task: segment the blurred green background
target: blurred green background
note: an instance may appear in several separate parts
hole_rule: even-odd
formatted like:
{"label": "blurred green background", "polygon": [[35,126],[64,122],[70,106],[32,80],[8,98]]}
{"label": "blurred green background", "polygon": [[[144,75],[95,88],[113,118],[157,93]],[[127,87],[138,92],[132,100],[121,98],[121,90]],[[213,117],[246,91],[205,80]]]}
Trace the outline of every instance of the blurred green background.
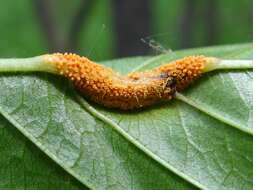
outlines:
{"label": "blurred green background", "polygon": [[199,46],[203,46],[238,43],[253,41],[253,28],[252,24],[253,12],[253,0],[141,0],[28,0],[0,0],[0,57],[24,57],[58,51],[69,51],[88,56],[92,59],[99,61],[120,57],[163,53],[170,49],[174,50]]}

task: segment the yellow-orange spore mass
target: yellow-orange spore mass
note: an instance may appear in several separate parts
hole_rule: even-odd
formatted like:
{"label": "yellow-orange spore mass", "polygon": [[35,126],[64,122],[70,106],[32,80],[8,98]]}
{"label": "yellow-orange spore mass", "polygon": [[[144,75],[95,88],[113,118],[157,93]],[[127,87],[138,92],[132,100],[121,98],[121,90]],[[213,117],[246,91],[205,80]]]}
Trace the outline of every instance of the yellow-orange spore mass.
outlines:
{"label": "yellow-orange spore mass", "polygon": [[201,56],[192,56],[162,66],[150,71],[131,73],[125,76],[123,76],[115,72],[111,69],[91,61],[84,57],[79,56],[75,54],[65,54],[55,53],[57,54],[47,55],[47,61],[51,64],[55,64],[59,73],[72,80],[77,89],[88,98],[97,103],[110,108],[118,108],[124,110],[133,109],[148,106],[160,101],[172,99],[176,91],[184,89],[187,86],[200,75],[205,63],[205,57]]}
{"label": "yellow-orange spore mass", "polygon": [[175,90],[180,91],[184,89],[191,83],[199,77],[200,77],[206,64],[209,60],[210,59],[204,56],[189,56],[182,59],[171,62],[173,63],[163,65],[156,69],[160,72],[163,72],[168,73],[173,77],[175,77],[177,81],[177,86]]}

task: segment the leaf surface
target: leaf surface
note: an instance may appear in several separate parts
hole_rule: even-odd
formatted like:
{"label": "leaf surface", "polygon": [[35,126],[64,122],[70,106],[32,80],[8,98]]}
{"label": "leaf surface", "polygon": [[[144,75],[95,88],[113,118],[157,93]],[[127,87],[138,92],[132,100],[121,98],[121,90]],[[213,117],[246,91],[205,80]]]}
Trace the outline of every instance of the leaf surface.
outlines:
{"label": "leaf surface", "polygon": [[[175,100],[140,111],[128,112],[122,112],[106,109],[94,104],[81,106],[77,101],[71,87],[64,78],[39,73],[27,75],[7,74],[2,74],[0,78],[0,112],[8,121],[8,125],[3,125],[2,129],[14,134],[17,129],[26,137],[16,136],[23,144],[28,140],[37,146],[40,150],[33,148],[30,154],[41,154],[41,150],[46,154],[41,158],[34,158],[38,164],[50,170],[50,164],[57,168],[55,162],[62,167],[57,175],[73,176],[68,184],[73,189],[82,187],[77,182],[73,182],[75,178],[86,186],[95,189],[153,189],[157,187],[161,189],[193,189],[197,187],[208,189],[252,189],[253,185],[253,150],[252,127],[253,105],[253,75],[251,71],[241,70],[243,71],[221,71],[208,74],[204,76],[183,93],[183,100]],[[234,58],[253,59],[253,44],[247,44],[241,45],[214,47],[180,51],[152,58],[138,57],[104,62],[105,65],[110,66],[122,73],[153,68],[161,64],[187,55],[200,54],[225,58]],[[11,160],[14,156],[4,151],[3,141],[1,141],[0,152]],[[0,187],[9,187],[6,182],[9,178],[0,179]],[[24,158],[22,162],[29,164],[29,159]],[[5,137],[6,133],[0,133],[1,140]],[[55,183],[62,180],[55,177]],[[4,164],[3,158],[0,158],[0,163]],[[31,175],[24,171],[24,176]],[[64,181],[59,183],[65,186]],[[13,142],[16,147],[17,142]],[[15,164],[10,161],[10,165]]]}

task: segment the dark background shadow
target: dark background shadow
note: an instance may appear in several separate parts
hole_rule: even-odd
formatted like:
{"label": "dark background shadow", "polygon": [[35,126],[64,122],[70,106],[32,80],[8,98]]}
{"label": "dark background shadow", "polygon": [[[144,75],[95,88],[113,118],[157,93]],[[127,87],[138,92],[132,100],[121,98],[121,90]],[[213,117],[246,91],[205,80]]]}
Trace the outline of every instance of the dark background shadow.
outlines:
{"label": "dark background shadow", "polygon": [[253,1],[247,0],[236,1],[226,0],[140,0],[110,0],[106,1],[92,0],[75,0],[71,1],[67,0],[24,0],[20,1],[12,0],[0,2],[0,57],[17,57],[32,56],[49,52],[68,51],[74,52],[88,56],[95,60],[103,60],[121,57],[162,53],[170,49],[174,50],[178,49],[202,46],[248,42],[253,40],[253,27],[252,23],[253,7]]}

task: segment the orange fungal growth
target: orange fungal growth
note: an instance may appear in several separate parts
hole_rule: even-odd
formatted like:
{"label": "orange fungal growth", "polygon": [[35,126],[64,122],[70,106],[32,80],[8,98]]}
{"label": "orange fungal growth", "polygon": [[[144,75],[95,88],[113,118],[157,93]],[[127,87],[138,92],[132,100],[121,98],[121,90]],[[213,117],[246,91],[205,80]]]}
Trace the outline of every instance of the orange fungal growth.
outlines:
{"label": "orange fungal growth", "polygon": [[86,97],[97,103],[110,108],[118,108],[124,110],[126,110],[144,107],[154,104],[160,101],[172,99],[176,91],[180,91],[184,89],[202,74],[206,64],[209,58],[202,56],[191,56],[161,66],[150,71],[142,72],[136,72],[123,76],[111,69],[91,61],[84,57],[79,56],[75,54],[63,54],[57,53],[46,56],[46,62],[55,65],[59,74],[63,75],[73,81],[73,83],[78,90]]}
{"label": "orange fungal growth", "polygon": [[188,85],[198,78],[202,74],[207,63],[209,63],[209,59],[211,59],[204,56],[189,56],[182,59],[174,61],[174,62],[160,66],[160,67],[156,69],[161,72],[169,73],[172,77],[174,77],[177,82],[177,91],[180,91],[187,87]]}

